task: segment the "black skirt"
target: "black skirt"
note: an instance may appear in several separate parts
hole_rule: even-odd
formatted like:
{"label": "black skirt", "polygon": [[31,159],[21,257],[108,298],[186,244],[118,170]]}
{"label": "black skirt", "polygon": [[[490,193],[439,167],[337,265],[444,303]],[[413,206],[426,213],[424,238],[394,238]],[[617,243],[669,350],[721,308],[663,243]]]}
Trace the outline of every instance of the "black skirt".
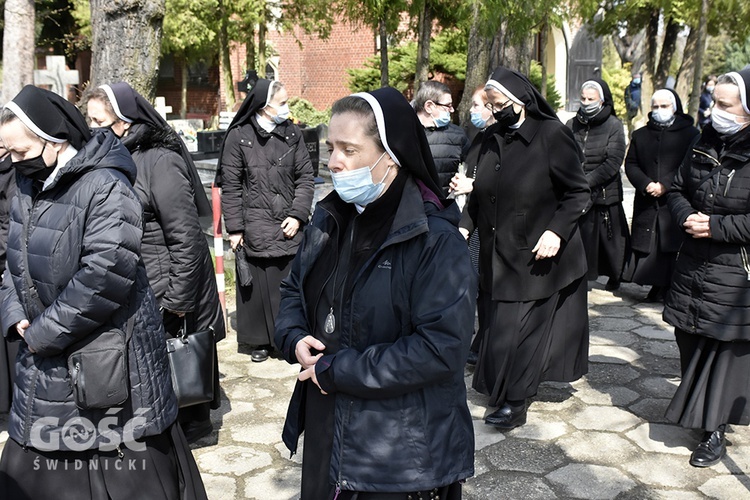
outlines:
{"label": "black skirt", "polygon": [[682,377],[680,384],[666,412],[667,419],[684,427],[713,431],[723,424],[733,424],[746,425],[750,424],[750,342],[745,341],[727,342],[675,329],[675,335],[680,354]]}
{"label": "black skirt", "polygon": [[275,319],[279,309],[280,301],[280,283],[288,275],[291,268],[291,262],[294,255],[274,258],[248,258],[253,279],[252,286],[244,287],[237,284],[237,302],[236,306],[237,322],[236,329],[238,343],[255,346],[268,345],[273,345],[274,327]]}
{"label": "black skirt", "polygon": [[81,452],[59,451],[46,452],[30,448],[26,450],[12,439],[6,441],[0,461],[0,498],[18,500],[35,500],[51,498],[58,500],[208,500],[197,466],[182,432],[178,425],[172,425],[168,430],[159,435],[148,437],[141,441],[146,449],[138,452],[125,446],[121,447],[123,458],[118,457],[117,451],[86,450]]}
{"label": "black skirt", "polygon": [[544,373],[542,377],[542,381],[572,382],[579,379],[588,372],[589,330],[588,308],[587,297],[588,293],[586,281],[582,278],[560,291],[557,306],[552,320],[550,348]]}
{"label": "black skirt", "polygon": [[651,247],[648,253],[633,251],[625,270],[623,273],[623,281],[628,282],[632,282],[641,285],[649,285],[663,287],[669,287],[671,284],[671,278],[676,262],[677,252],[665,252],[660,249],[661,243],[661,235],[658,226],[658,218],[654,236],[651,242]]}
{"label": "black skirt", "polygon": [[20,342],[9,342],[4,338],[0,338],[0,413],[6,413],[10,411],[12,400],[13,383],[15,378],[15,361]]}
{"label": "black skirt", "polygon": [[579,227],[585,250],[588,267],[587,280],[595,280],[599,276],[606,276],[619,280],[624,268],[626,256],[629,252],[629,233],[626,216],[621,203],[617,203],[613,205],[595,205],[579,219]]}

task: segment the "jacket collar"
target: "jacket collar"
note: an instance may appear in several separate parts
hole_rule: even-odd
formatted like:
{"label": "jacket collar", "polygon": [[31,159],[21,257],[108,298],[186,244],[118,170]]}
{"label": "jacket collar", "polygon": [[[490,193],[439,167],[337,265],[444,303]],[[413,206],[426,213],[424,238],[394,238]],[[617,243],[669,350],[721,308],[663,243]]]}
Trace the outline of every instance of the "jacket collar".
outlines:
{"label": "jacket collar", "polygon": [[526,145],[530,144],[533,139],[539,130],[541,126],[542,121],[528,116],[526,118],[519,128],[515,129],[501,129],[495,125],[493,125],[487,130],[493,134],[500,145],[504,141],[509,143],[513,140],[517,138],[521,139]]}

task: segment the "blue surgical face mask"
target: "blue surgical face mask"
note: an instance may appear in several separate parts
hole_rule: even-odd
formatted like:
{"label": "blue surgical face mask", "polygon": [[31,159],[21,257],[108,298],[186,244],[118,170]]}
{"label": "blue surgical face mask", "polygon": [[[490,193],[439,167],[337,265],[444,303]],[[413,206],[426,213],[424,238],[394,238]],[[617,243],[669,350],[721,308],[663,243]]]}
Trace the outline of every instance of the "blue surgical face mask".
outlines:
{"label": "blue surgical face mask", "polygon": [[482,118],[482,113],[480,112],[473,112],[470,114],[471,118],[471,123],[476,127],[480,129],[483,129],[486,125],[487,119]]}
{"label": "blue surgical face mask", "polygon": [[289,108],[287,104],[278,107],[278,108],[270,104],[266,105],[276,110],[277,114],[271,119],[277,124],[281,124],[289,118],[290,112]]}
{"label": "blue surgical face mask", "polygon": [[434,123],[436,128],[441,128],[448,125],[451,120],[451,116],[449,111],[445,110],[440,112],[437,118],[433,118]]}
{"label": "blue surgical face mask", "polygon": [[634,84],[639,85],[641,82],[641,78],[634,78],[633,81]]}
{"label": "blue surgical face mask", "polygon": [[653,111],[652,112],[652,116],[654,120],[658,123],[664,124],[672,120],[674,116],[674,112],[672,108],[659,108]]}
{"label": "blue surgical face mask", "polygon": [[377,184],[373,182],[371,173],[386,153],[384,152],[378,159],[372,167],[364,167],[351,170],[331,173],[334,189],[342,200],[348,203],[354,203],[361,206],[365,206],[374,201],[381,195],[385,188],[384,182],[390,170],[390,166],[381,180]]}

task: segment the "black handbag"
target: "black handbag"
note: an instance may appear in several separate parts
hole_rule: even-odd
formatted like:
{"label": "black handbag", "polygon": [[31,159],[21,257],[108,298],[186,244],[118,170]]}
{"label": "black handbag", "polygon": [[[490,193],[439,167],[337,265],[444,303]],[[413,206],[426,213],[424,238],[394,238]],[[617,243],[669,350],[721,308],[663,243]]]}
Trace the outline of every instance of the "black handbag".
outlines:
{"label": "black handbag", "polygon": [[166,340],[168,357],[173,388],[178,400],[179,408],[212,401],[214,397],[214,378],[215,344],[213,328],[187,334],[187,321],[184,317],[183,326],[177,336]]}
{"label": "black handbag", "polygon": [[[67,366],[74,397],[77,407],[84,410],[109,408],[124,403],[129,397],[128,343],[133,333],[135,312],[133,308],[137,294],[136,284],[134,282],[129,303],[129,316],[125,332],[111,325],[105,325],[67,348]],[[26,312],[29,318],[35,318],[44,311],[45,307],[30,276],[27,250],[23,249],[24,273],[29,293],[29,304]],[[28,227],[28,221],[24,219],[24,228]],[[26,228],[23,234],[29,234]]]}
{"label": "black handbag", "polygon": [[243,246],[239,246],[235,251],[236,277],[237,283],[244,287],[248,287],[252,286],[253,278],[251,272],[250,265],[247,259],[245,250]]}

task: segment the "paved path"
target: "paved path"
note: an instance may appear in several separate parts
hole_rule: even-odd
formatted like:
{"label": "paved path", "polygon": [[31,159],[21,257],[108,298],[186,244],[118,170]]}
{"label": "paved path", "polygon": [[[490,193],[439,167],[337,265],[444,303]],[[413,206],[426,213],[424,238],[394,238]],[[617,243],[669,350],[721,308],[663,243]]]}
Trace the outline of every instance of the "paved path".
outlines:
{"label": "paved path", "polygon": [[[544,383],[529,409],[528,424],[505,434],[483,424],[487,398],[469,389],[468,403],[474,419],[476,437],[475,476],[465,483],[465,499],[552,499],[557,498],[616,499],[647,499],[750,498],[750,479],[744,472],[750,469],[750,433],[746,427],[734,427],[728,435],[728,455],[715,468],[695,469],[686,462],[701,433],[669,425],[662,416],[678,382],[679,365],[678,352],[670,329],[661,320],[661,306],[641,302],[647,289],[625,283],[614,295],[597,282],[589,295],[591,329],[590,374],[573,384]],[[212,413],[216,431],[192,446],[211,500],[254,498],[268,500],[296,498],[299,490],[300,454],[290,458],[279,437],[298,368],[276,359],[257,364],[250,361],[249,355],[238,353],[233,329],[219,346],[224,402],[222,408]],[[6,423],[0,419],[0,442],[7,440]],[[230,324],[234,325],[235,317],[230,299]],[[466,383],[470,386],[472,370],[466,369]]]}

